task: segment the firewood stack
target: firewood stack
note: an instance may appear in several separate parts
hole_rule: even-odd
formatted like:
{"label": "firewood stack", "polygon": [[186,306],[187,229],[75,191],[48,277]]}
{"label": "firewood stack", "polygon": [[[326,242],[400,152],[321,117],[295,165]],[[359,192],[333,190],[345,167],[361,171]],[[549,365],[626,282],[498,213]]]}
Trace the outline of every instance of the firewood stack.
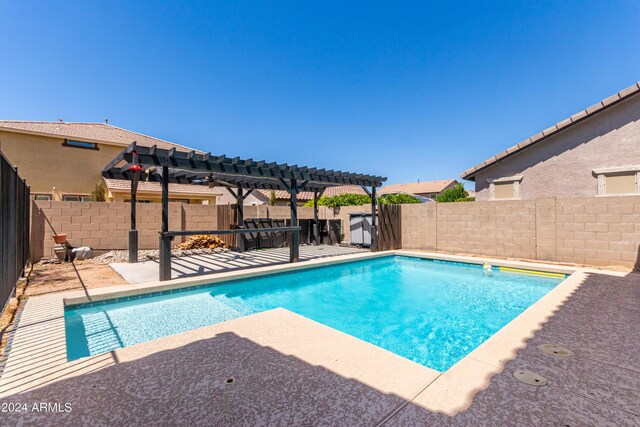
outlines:
{"label": "firewood stack", "polygon": [[190,237],[187,241],[177,245],[176,248],[183,250],[198,249],[207,249],[226,248],[225,244],[222,240],[217,237],[213,235],[195,235]]}

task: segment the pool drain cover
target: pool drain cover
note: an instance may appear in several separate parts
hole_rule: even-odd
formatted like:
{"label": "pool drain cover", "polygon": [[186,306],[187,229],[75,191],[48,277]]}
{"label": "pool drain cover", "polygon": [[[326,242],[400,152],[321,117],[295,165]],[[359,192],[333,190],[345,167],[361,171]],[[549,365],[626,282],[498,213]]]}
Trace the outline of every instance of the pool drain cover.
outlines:
{"label": "pool drain cover", "polygon": [[568,358],[574,356],[574,353],[570,350],[566,348],[557,345],[551,344],[542,344],[538,346],[538,347],[543,353],[562,358]]}
{"label": "pool drain cover", "polygon": [[516,370],[513,374],[514,377],[520,381],[526,384],[534,386],[545,386],[547,383],[547,379],[531,371],[527,370]]}

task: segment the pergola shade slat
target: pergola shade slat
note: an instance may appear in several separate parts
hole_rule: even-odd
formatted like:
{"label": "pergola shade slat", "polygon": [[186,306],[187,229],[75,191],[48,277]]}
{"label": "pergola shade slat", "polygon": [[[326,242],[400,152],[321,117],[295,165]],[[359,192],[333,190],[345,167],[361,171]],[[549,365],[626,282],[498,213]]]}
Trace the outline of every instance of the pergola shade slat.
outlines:
{"label": "pergola shade slat", "polygon": [[[131,179],[133,174],[128,171],[129,164],[136,162],[145,169],[166,165],[170,167],[169,182],[175,182],[197,184],[207,184],[207,177],[217,178],[235,187],[250,189],[255,188],[269,188],[290,191],[281,181],[295,179],[301,182],[306,182],[304,189],[309,191],[320,190],[330,186],[351,185],[378,187],[387,179],[384,177],[313,168],[302,166],[272,163],[256,162],[251,159],[244,160],[237,157],[230,159],[225,156],[214,156],[208,153],[200,154],[193,151],[179,151],[174,148],[168,150],[151,147],[136,146],[132,144],[109,163],[103,172],[103,176],[116,179]],[[149,181],[160,182],[159,168],[155,168],[144,174],[143,179]],[[122,162],[127,163],[122,167],[117,166]],[[219,186],[226,186],[223,182]],[[137,155],[134,159],[134,151]]]}
{"label": "pergola shade slat", "polygon": [[[318,200],[327,187],[346,185],[353,185],[371,188],[372,203],[371,250],[376,251],[377,230],[376,223],[376,188],[386,181],[385,177],[322,169],[261,161],[256,162],[252,159],[228,158],[224,155],[214,156],[209,153],[197,153],[193,150],[181,151],[174,147],[168,150],[153,147],[138,146],[134,142],[114,158],[104,169],[102,173],[105,178],[128,180],[133,180],[131,204],[131,229],[129,233],[130,262],[137,262],[137,234],[135,218],[136,201],[135,192],[138,180],[162,183],[162,224],[160,236],[160,255],[159,266],[160,280],[167,280],[171,278],[171,239],[178,234],[169,231],[168,213],[169,183],[193,184],[225,187],[236,199],[237,224],[235,230],[225,230],[224,233],[240,235],[245,232],[243,217],[244,200],[254,189],[285,190],[290,194],[291,226],[286,229],[291,231],[290,262],[299,262],[299,231],[297,215],[297,194],[301,191],[314,191],[314,242],[318,245]],[[244,251],[243,240],[239,238],[237,250]],[[186,231],[179,235],[194,233]]]}

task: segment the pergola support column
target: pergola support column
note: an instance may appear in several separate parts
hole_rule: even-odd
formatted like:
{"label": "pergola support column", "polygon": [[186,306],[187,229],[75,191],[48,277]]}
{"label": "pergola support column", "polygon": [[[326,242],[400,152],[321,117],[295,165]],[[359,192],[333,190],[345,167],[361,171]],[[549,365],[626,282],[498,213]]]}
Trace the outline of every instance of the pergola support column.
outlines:
{"label": "pergola support column", "polygon": [[[237,229],[244,229],[244,193],[242,188],[238,188],[236,195],[236,205]],[[245,244],[244,235],[238,233],[237,238],[237,246],[238,252],[245,252]]]}
{"label": "pergola support column", "polygon": [[378,238],[377,227],[376,192],[376,187],[372,185],[371,196],[372,201],[371,206],[372,217],[371,224],[371,243],[370,250],[373,252],[377,251],[377,242]]}
{"label": "pergola support column", "polygon": [[131,186],[130,217],[129,244],[129,263],[136,263],[138,260],[138,232],[136,224],[137,210],[137,189],[140,176],[140,172],[137,171],[134,176]]}
{"label": "pergola support column", "polygon": [[161,202],[162,204],[162,218],[160,242],[159,255],[159,263],[160,267],[159,276],[160,281],[171,280],[171,245],[172,237],[164,234],[169,231],[168,227],[169,195],[169,170],[168,166],[162,166],[162,176],[161,180],[162,196]]}
{"label": "pergola support column", "polygon": [[[291,227],[298,227],[297,202],[297,198],[298,188],[296,179],[291,179],[290,186],[290,214]],[[292,263],[299,262],[299,231],[297,230],[292,231],[290,249],[290,262]]]}
{"label": "pergola support column", "polygon": [[319,226],[318,203],[318,191],[314,190],[313,202],[314,214],[313,234],[314,238],[314,242],[315,246],[320,244],[319,233]]}

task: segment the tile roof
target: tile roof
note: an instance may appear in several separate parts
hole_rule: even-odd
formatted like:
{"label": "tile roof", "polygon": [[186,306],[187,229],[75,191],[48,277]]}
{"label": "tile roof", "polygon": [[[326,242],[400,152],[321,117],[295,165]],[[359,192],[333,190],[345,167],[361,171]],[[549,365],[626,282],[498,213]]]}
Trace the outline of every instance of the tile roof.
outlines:
{"label": "tile roof", "polygon": [[474,177],[477,172],[503,159],[532,145],[545,140],[561,131],[590,117],[620,102],[640,93],[640,82],[620,91],[613,95],[567,118],[519,143],[475,166],[461,173],[461,177],[464,179],[474,180]]}
{"label": "tile roof", "polygon": [[[222,194],[215,188],[212,189],[205,185],[183,184],[172,184],[169,185],[169,190],[170,194],[194,194],[210,196],[219,196]],[[105,183],[109,191],[124,192],[124,191],[129,192],[131,187],[131,182],[127,180],[113,179],[104,178]],[[138,191],[141,192],[156,193],[161,194],[162,190],[159,182],[148,182],[140,181],[138,185]]]}
{"label": "tile roof", "polygon": [[[275,191],[276,199],[281,200],[290,200],[290,195],[287,191],[283,190],[272,190],[260,189],[256,191],[261,193],[269,199],[271,191]],[[302,191],[298,193],[297,198],[300,201],[309,200],[313,200],[313,192]]]}
{"label": "tile roof", "polygon": [[377,192],[382,195],[385,194],[406,193],[411,194],[438,193],[442,191],[450,185],[458,181],[454,179],[449,179],[445,180],[441,180],[420,182],[403,184],[396,184],[386,185]]}
{"label": "tile roof", "polygon": [[342,185],[344,186],[329,187],[324,191],[323,196],[331,197],[336,195],[345,194],[368,194],[360,186],[354,185]]}
{"label": "tile roof", "polygon": [[82,122],[55,122],[33,121],[18,121],[0,120],[0,130],[46,135],[69,139],[77,139],[89,142],[104,142],[119,145],[125,147],[136,141],[139,145],[148,146],[156,145],[159,148],[165,149],[178,148],[190,148],[163,140],[134,132],[104,123]]}

